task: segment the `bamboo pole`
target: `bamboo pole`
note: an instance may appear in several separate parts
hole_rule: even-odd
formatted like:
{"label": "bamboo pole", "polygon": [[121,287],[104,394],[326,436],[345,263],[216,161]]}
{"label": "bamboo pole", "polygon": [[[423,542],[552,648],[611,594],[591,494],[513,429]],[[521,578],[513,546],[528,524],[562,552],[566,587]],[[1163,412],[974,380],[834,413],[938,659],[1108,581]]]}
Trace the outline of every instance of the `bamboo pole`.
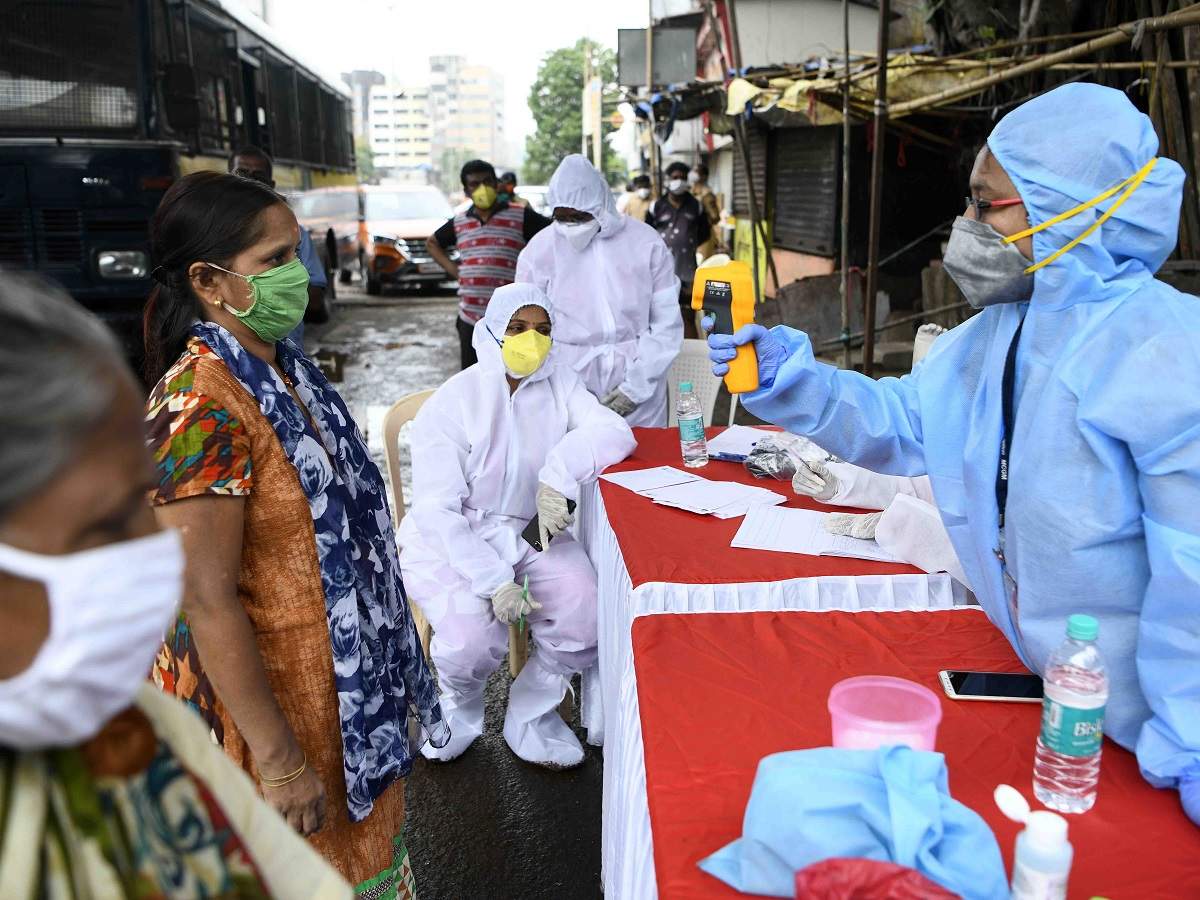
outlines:
{"label": "bamboo pole", "polygon": [[868,244],[868,262],[864,302],[864,327],[865,336],[862,361],[862,372],[869,377],[873,374],[874,364],[873,353],[874,349],[876,294],[878,288],[879,250],[882,205],[883,163],[886,146],[886,131],[888,116],[887,93],[887,68],[888,34],[890,18],[890,0],[880,0],[879,10],[877,59],[881,61],[878,71],[874,109],[874,144],[872,158]]}
{"label": "bamboo pole", "polygon": [[[1197,214],[1196,204],[1192,201],[1196,188],[1196,174],[1193,168],[1175,74],[1164,67],[1170,58],[1169,34],[1161,32],[1156,36],[1158,69],[1157,78],[1161,83],[1160,91],[1164,131],[1168,134],[1169,153],[1184,169],[1186,177],[1183,194],[1184,198],[1182,213],[1180,251],[1183,258],[1194,259],[1200,242],[1200,218]],[[1156,15],[1164,11],[1163,0],[1150,0]]]}
{"label": "bamboo pole", "polygon": [[852,366],[852,356],[849,338],[851,318],[849,225],[851,196],[850,163],[851,129],[850,120],[849,0],[842,0],[844,60],[844,81],[842,95],[843,105],[842,156],[841,229],[840,235],[841,245],[841,315],[842,337],[844,341],[842,367],[849,370]]}
{"label": "bamboo pole", "polygon": [[[1187,71],[1187,95],[1189,102],[1188,117],[1190,125],[1190,139],[1193,167],[1193,171],[1200,175],[1200,68],[1192,68]],[[1187,60],[1200,66],[1200,26],[1183,29],[1184,54]]]}
{"label": "bamboo pole", "polygon": [[1107,34],[1063,50],[1048,54],[1011,67],[999,72],[916,99],[897,104],[890,110],[892,116],[898,117],[975,94],[994,86],[1033,72],[1042,71],[1051,66],[1122,44],[1132,38],[1140,28],[1147,34],[1178,27],[1200,24],[1200,2],[1166,16],[1145,18],[1118,26]]}

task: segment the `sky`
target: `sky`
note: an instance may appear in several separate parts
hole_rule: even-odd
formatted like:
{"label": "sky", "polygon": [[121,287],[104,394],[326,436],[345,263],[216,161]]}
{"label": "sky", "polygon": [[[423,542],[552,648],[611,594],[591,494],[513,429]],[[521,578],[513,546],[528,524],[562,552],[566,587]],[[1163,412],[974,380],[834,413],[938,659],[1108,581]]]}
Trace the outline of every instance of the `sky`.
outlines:
{"label": "sky", "polygon": [[526,101],[542,57],[555,49],[572,45],[584,35],[615,50],[618,28],[644,28],[648,15],[648,0],[422,0],[339,0],[334,5],[313,3],[308,0],[267,0],[269,21],[293,49],[319,64],[324,73],[372,68],[403,81],[420,81],[427,77],[429,55],[460,54],[470,63],[486,65],[498,70],[505,79],[507,140],[523,148],[524,137],[535,129]]}

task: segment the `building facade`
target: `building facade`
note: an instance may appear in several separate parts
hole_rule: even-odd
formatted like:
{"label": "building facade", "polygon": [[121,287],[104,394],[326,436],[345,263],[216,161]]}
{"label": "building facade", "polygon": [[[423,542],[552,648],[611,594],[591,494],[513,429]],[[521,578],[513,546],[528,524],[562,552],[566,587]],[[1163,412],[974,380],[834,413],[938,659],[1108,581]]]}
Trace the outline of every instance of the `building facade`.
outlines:
{"label": "building facade", "polygon": [[386,83],[371,87],[369,98],[369,123],[370,145],[377,173],[382,177],[425,183],[434,167],[433,144],[434,133],[430,89],[425,85],[411,86]]}

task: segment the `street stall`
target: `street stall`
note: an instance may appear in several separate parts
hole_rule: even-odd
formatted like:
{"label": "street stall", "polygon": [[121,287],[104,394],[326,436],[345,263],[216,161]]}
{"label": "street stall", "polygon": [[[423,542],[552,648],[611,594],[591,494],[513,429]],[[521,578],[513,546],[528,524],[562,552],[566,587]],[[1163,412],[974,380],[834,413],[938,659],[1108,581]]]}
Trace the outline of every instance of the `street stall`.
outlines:
{"label": "street stall", "polygon": [[[603,872],[606,895],[620,898],[654,897],[654,868],[632,634],[641,617],[687,612],[755,612],[779,610],[948,610],[965,602],[965,594],[947,574],[927,574],[909,566],[868,560],[735,549],[729,546],[743,519],[716,519],[658,505],[624,488],[601,479],[588,488],[580,503],[580,535],[599,576],[599,673],[585,685],[583,719],[593,741],[604,743]],[[609,473],[679,464],[679,441],[675,429],[637,429],[638,451]],[[752,485],[756,482],[741,464],[715,461],[697,472],[710,479]],[[790,492],[786,508],[829,509]],[[756,648],[756,639],[740,643],[740,647]]]}

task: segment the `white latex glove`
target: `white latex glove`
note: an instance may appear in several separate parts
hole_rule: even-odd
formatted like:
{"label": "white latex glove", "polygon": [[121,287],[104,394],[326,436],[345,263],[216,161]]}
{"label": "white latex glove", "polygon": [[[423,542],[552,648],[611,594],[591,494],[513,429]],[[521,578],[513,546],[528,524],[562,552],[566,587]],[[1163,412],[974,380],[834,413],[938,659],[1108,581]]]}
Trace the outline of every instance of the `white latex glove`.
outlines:
{"label": "white latex glove", "polygon": [[637,406],[631,399],[618,389],[610,392],[605,397],[601,399],[601,404],[623,417],[625,417],[634,412]]}
{"label": "white latex glove", "polygon": [[832,534],[867,540],[874,540],[877,528],[883,514],[882,512],[865,514],[831,513],[826,516],[823,523],[825,530]]}
{"label": "white latex glove", "polygon": [[835,496],[839,487],[839,480],[826,466],[824,462],[800,460],[797,465],[796,472],[792,480],[792,486],[795,494],[809,496],[821,502],[827,502]]}
{"label": "white latex glove", "polygon": [[569,511],[566,496],[545,484],[539,484],[536,497],[539,525],[539,535],[543,550],[547,549],[552,538],[572,524],[573,518]]}
{"label": "white latex glove", "polygon": [[523,587],[512,582],[501,585],[493,594],[491,600],[495,616],[498,620],[506,624],[515,624],[522,616],[526,616],[531,612],[541,608],[541,604],[536,602],[531,596],[525,598]]}

